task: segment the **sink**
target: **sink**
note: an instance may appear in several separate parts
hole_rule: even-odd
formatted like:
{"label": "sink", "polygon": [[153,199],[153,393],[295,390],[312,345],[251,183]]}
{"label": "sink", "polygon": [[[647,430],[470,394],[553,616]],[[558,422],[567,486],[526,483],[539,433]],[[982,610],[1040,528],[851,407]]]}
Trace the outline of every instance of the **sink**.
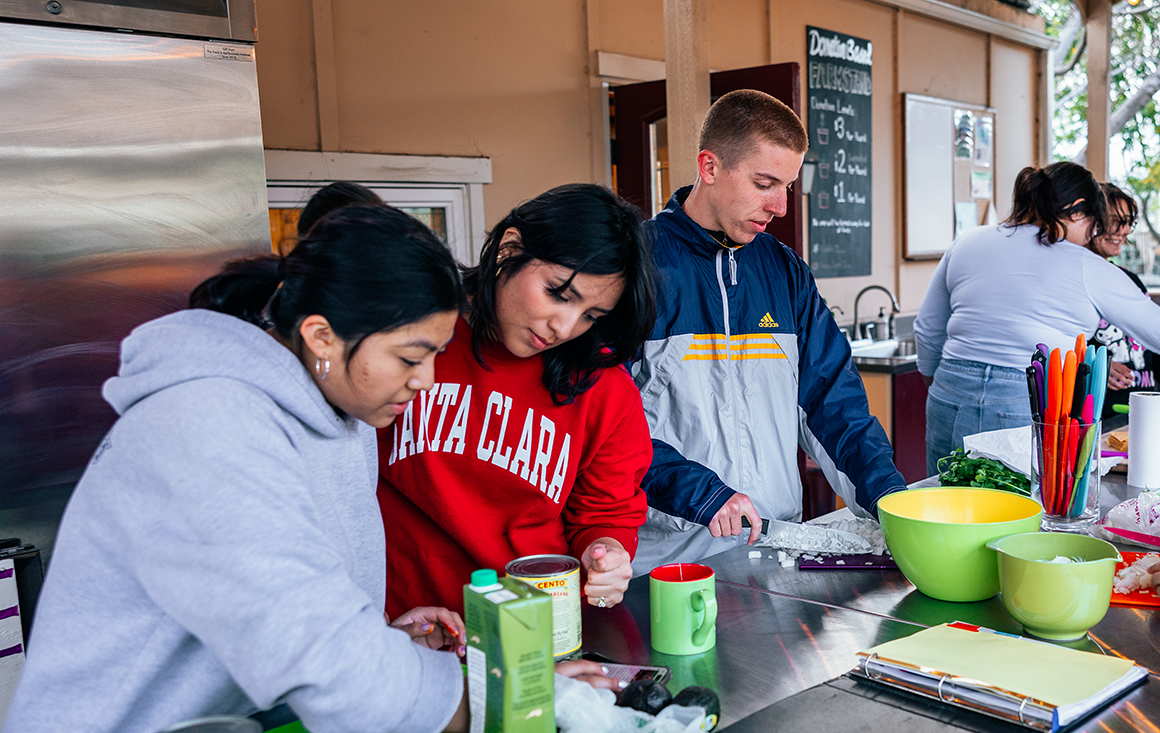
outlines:
{"label": "sink", "polygon": [[900,341],[896,339],[889,339],[881,341],[875,341],[868,339],[864,339],[851,342],[851,350],[854,358],[891,358],[916,359],[915,344],[913,340]]}

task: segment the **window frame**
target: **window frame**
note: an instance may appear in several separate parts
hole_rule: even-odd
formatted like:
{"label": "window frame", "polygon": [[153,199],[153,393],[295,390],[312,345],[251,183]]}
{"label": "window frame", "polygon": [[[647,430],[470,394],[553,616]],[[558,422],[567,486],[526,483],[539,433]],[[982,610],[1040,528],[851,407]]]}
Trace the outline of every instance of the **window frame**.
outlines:
{"label": "window frame", "polygon": [[316,190],[334,181],[343,180],[357,182],[373,190],[387,203],[395,206],[445,208],[447,215],[447,244],[458,261],[474,266],[487,224],[483,204],[482,186],[491,182],[491,161],[487,158],[464,158],[265,150],[269,208],[302,208]]}

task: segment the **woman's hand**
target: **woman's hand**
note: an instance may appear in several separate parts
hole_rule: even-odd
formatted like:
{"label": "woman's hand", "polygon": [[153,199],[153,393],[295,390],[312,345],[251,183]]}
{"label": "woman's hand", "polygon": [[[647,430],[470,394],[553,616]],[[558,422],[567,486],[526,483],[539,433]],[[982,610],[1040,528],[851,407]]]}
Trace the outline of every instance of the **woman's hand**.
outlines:
{"label": "woman's hand", "polygon": [[586,682],[596,688],[604,688],[617,692],[627,686],[627,682],[606,676],[604,668],[598,662],[587,660],[561,661],[555,665],[555,672],[564,676]]}
{"label": "woman's hand", "polygon": [[1126,364],[1119,363],[1114,361],[1109,363],[1109,367],[1107,385],[1108,389],[1116,390],[1125,389],[1134,386],[1135,382],[1131,368]]}
{"label": "woman's hand", "polygon": [[[588,683],[595,688],[603,688],[618,692],[628,685],[626,681],[606,676],[605,671],[601,664],[588,660],[572,660],[556,663],[555,672],[564,676]],[[445,729],[445,733],[465,733],[468,729],[469,722],[468,689],[465,682],[463,695],[458,709]]]}
{"label": "woman's hand", "polygon": [[390,626],[405,631],[415,642],[433,649],[452,649],[460,656],[465,655],[465,625],[459,614],[442,607],[417,607],[389,622]]}
{"label": "woman's hand", "polygon": [[583,589],[589,604],[602,607],[611,607],[623,600],[623,595],[632,577],[631,558],[620,542],[612,538],[603,537],[595,540],[589,545],[581,556],[580,561],[587,573],[587,582]]}

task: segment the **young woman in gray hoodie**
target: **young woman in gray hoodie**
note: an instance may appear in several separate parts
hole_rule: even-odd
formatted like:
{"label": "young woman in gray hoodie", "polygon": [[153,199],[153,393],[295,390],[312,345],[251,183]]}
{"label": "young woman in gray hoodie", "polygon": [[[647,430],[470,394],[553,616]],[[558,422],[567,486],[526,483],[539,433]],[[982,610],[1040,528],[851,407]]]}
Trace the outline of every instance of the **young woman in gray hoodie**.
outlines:
{"label": "young woman in gray hoodie", "polygon": [[[432,385],[434,356],[450,341],[463,294],[454,261],[445,246],[418,222],[388,207],[348,207],[325,218],[286,256],[236,262],[195,290],[189,309],[141,325],[123,342],[119,374],[104,384],[103,395],[121,416],[95,453],[67,507],[37,613],[24,671],[6,720],[5,733],[75,730],[153,733],[176,722],[213,714],[247,715],[286,702],[312,732],[441,731],[455,716],[462,726],[463,678],[456,655],[422,646],[384,620],[384,530],[376,500],[376,428],[389,425],[419,391]],[[442,609],[418,609],[395,622],[436,646],[459,643],[442,629],[463,629],[460,617]]]}

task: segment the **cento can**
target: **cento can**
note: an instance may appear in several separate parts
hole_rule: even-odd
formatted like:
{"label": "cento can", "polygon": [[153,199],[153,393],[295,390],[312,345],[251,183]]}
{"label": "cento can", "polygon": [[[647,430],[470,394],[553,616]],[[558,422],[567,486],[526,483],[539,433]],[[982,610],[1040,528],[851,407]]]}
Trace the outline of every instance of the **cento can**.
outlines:
{"label": "cento can", "polygon": [[508,563],[505,569],[508,576],[524,582],[552,596],[553,610],[553,644],[554,658],[558,660],[578,650],[582,640],[581,611],[580,562],[571,556],[543,554],[518,558]]}

